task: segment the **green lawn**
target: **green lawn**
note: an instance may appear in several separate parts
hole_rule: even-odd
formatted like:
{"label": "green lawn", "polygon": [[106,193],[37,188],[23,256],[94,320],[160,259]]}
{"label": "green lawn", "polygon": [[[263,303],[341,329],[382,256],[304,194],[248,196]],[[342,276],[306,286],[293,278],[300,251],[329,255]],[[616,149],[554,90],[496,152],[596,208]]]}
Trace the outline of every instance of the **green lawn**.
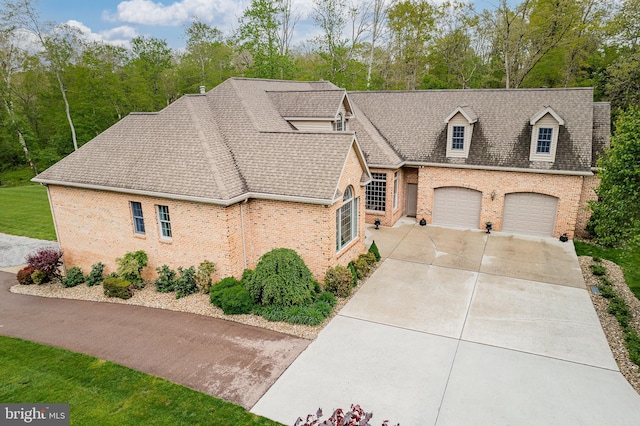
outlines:
{"label": "green lawn", "polygon": [[31,185],[27,186],[5,187],[0,188],[0,232],[8,234],[17,235],[46,240],[56,240],[55,231],[49,205],[46,188],[40,185]]}
{"label": "green lawn", "polygon": [[252,414],[241,407],[157,377],[151,376],[116,364],[85,355],[0,335],[0,400],[4,403],[70,403],[70,424],[85,425],[251,425],[278,425],[279,423]]}
{"label": "green lawn", "polygon": [[0,187],[14,186],[31,185],[37,185],[29,181],[35,176],[33,171],[28,167],[24,167],[17,169],[0,172]]}
{"label": "green lawn", "polygon": [[617,264],[623,269],[626,282],[636,297],[640,298],[640,245],[624,249],[611,249],[576,241],[574,243],[578,256],[594,256],[609,260]]}

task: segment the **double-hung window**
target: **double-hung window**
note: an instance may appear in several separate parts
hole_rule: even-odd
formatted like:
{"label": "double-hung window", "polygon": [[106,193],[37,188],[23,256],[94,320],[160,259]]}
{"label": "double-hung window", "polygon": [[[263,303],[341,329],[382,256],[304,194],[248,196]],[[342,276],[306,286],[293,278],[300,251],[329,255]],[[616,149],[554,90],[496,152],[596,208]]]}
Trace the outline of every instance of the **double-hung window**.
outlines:
{"label": "double-hung window", "polygon": [[451,150],[464,150],[464,140],[465,126],[452,126],[452,139]]}
{"label": "double-hung window", "polygon": [[132,215],[134,230],[136,234],[145,235],[145,227],[142,206],[140,202],[130,201],[130,207]]}
{"label": "double-hung window", "polygon": [[553,129],[549,128],[541,127],[538,132],[538,136],[536,148],[536,154],[550,154],[551,150],[552,139],[553,133]]}
{"label": "double-hung window", "polygon": [[393,208],[396,209],[398,204],[398,172],[395,172],[394,175],[394,185],[393,192],[394,190],[393,199]]}
{"label": "double-hung window", "polygon": [[346,131],[344,117],[342,113],[339,113],[336,119],[335,124],[335,130],[338,131]]}
{"label": "double-hung window", "polygon": [[171,239],[172,237],[171,225],[169,213],[169,206],[158,205],[157,208],[158,218],[161,238],[166,239]]}
{"label": "double-hung window", "polygon": [[358,236],[358,198],[354,198],[353,190],[351,186],[348,186],[345,191],[343,198],[343,204],[336,212],[336,251],[339,251],[352,241]]}
{"label": "double-hung window", "polygon": [[386,208],[386,173],[371,173],[372,181],[366,186],[366,209],[368,210],[385,212]]}

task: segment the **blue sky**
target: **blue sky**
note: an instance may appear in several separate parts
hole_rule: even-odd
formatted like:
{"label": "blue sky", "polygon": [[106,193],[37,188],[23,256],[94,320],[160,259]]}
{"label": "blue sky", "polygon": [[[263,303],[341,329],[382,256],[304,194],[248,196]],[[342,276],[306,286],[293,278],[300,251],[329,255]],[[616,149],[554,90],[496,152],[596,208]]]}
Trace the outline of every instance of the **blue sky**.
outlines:
{"label": "blue sky", "polygon": [[[237,27],[238,19],[251,0],[82,0],[32,0],[43,20],[49,20],[58,23],[69,23],[82,29],[89,38],[119,44],[125,43],[132,38],[139,35],[151,36],[166,39],[170,47],[175,48],[185,47],[184,30],[196,15],[201,21],[218,28],[228,35]],[[294,42],[312,38],[316,30],[310,20],[305,18],[312,9],[312,0],[293,0],[293,8],[301,14],[302,18],[296,27]],[[488,8],[493,9],[499,0],[473,0],[477,9]]]}

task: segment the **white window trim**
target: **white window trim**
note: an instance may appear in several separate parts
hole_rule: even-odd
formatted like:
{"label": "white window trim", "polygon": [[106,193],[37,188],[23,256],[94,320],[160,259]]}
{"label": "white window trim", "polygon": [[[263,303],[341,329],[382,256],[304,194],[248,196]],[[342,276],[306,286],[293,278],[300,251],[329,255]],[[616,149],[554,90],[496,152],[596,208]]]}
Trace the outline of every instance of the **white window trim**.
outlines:
{"label": "white window trim", "polygon": [[[365,190],[365,207],[366,211],[373,213],[380,214],[384,214],[387,209],[387,181],[386,176],[387,178],[387,173],[383,172],[371,172],[372,180],[366,187]],[[382,197],[384,203],[381,207],[383,209],[369,209],[368,206],[370,205],[369,200],[367,196],[370,184],[371,186],[374,181],[379,183],[384,182],[384,185],[381,187],[384,188],[384,197]],[[378,179],[373,175],[383,175],[385,176],[384,180]]]}
{"label": "white window trim", "polygon": [[[136,201],[130,201],[130,208],[132,219],[134,234],[139,235],[146,235],[146,225],[144,219],[144,214],[141,203]],[[140,205],[140,211],[141,215],[137,216],[135,215],[133,207],[134,203],[136,203]],[[141,220],[143,230],[142,231],[138,231],[136,223],[136,218],[140,218]]]}
{"label": "white window trim", "polygon": [[[530,161],[554,162],[555,161],[559,129],[559,124],[553,116],[548,115],[542,119],[541,119],[534,124],[532,128],[530,152]],[[541,128],[548,128],[552,129],[552,138],[549,153],[538,153],[537,148],[539,133]]]}
{"label": "white window trim", "polygon": [[[352,187],[351,189],[351,197],[345,201],[343,198],[343,203],[336,211],[336,252],[339,253],[354,242],[359,237],[359,225],[358,221],[359,211],[358,213],[359,205],[359,197],[356,198]],[[342,214],[343,208],[350,204],[350,212],[351,216],[350,220],[351,226],[351,238],[343,244],[341,243],[342,227]]]}
{"label": "white window trim", "polygon": [[398,171],[394,172],[394,177],[393,198],[393,210],[397,209],[398,205],[398,194],[399,182]]}
{"label": "white window trim", "polygon": [[[159,230],[159,235],[161,239],[169,241],[172,240],[173,230],[171,223],[171,218],[169,210],[169,206],[165,205],[156,205],[156,212]],[[169,220],[161,220],[161,216],[160,207],[167,207],[167,213],[169,216]],[[166,222],[169,226],[168,227],[170,235],[168,236],[164,235],[162,224]]]}
{"label": "white window trim", "polygon": [[339,112],[336,118],[335,125],[335,130],[338,131],[346,131],[346,121],[344,116],[342,112]]}
{"label": "white window trim", "polygon": [[[446,156],[452,158],[468,158],[471,142],[471,138],[473,130],[473,123],[469,122],[465,115],[460,112],[459,112],[448,120],[447,137]],[[464,144],[463,149],[453,149],[453,133],[454,127],[464,127]]]}

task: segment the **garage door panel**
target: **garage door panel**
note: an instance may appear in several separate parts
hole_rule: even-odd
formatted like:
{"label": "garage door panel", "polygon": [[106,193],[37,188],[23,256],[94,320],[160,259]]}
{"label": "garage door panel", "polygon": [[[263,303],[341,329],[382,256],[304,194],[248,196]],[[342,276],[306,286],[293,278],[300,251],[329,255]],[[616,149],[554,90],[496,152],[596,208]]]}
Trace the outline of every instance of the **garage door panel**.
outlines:
{"label": "garage door panel", "polygon": [[434,203],[432,224],[460,227],[478,229],[482,196],[482,192],[462,187],[444,187],[435,189],[434,196]]}
{"label": "garage door panel", "polygon": [[544,194],[534,193],[512,193],[506,195],[505,201],[502,230],[508,232],[545,236],[552,236],[554,232],[558,198]]}

